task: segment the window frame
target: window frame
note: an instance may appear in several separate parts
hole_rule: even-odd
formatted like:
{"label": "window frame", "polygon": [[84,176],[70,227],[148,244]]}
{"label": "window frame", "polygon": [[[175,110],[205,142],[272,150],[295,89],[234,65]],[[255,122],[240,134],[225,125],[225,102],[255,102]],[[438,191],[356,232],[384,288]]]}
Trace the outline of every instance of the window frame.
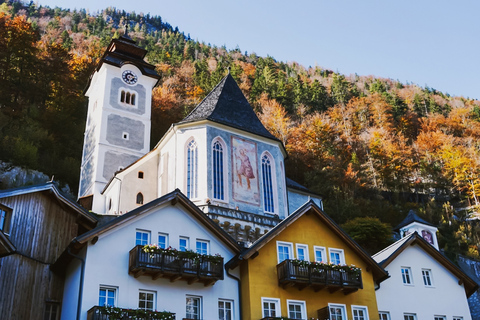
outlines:
{"label": "window frame", "polygon": [[[281,310],[280,299],[277,298],[261,297],[261,308],[263,317],[281,317]],[[275,315],[268,314],[267,316],[265,313],[264,303],[273,303],[275,306]],[[271,310],[269,307],[269,314]]]}
{"label": "window frame", "polygon": [[[434,287],[432,274],[432,270],[431,269],[423,268],[421,269],[422,273],[422,276],[423,282],[425,286],[426,287]],[[430,282],[430,284],[426,283],[429,282]]]}
{"label": "window frame", "polygon": [[[287,305],[287,310],[288,318],[291,319],[307,319],[307,313],[306,306],[306,302],[301,300],[291,300],[287,299],[286,301]],[[299,305],[301,309],[300,311],[301,313],[301,317],[299,318],[292,318],[290,312],[290,305]]]}
{"label": "window frame", "polygon": [[[294,259],[294,248],[293,243],[289,242],[279,241],[276,242],[277,252],[277,258],[278,264],[279,264],[285,260],[289,260]],[[289,247],[290,252],[289,253],[289,257],[290,258],[281,260],[279,248],[281,246]]]}
{"label": "window frame", "polygon": [[[260,161],[262,176],[262,189],[263,209],[265,213],[274,214],[278,213],[278,202],[276,176],[275,163],[275,159],[268,151],[264,151],[260,157]],[[267,164],[264,164],[264,158],[267,158],[268,162]]]}
{"label": "window frame", "polygon": [[404,313],[403,316],[404,316],[404,320],[417,320],[417,317],[415,313]]}
{"label": "window frame", "polygon": [[342,310],[341,318],[342,318],[341,320],[347,320],[347,312],[346,305],[344,304],[332,303],[328,303],[328,309],[330,317],[330,320],[338,320],[340,319],[333,319],[332,317],[331,308],[338,308]]}
{"label": "window frame", "polygon": [[[157,292],[155,291],[140,289],[139,288],[138,305],[138,309],[140,309],[150,311],[154,311],[157,309],[156,305],[157,303],[156,302]],[[140,296],[142,293],[147,295],[151,294],[153,298],[152,297],[151,303],[152,301],[152,309],[149,309],[147,303],[149,302],[148,298],[144,300],[140,300]],[[143,309],[140,305],[140,304],[142,301],[145,302],[145,306]]]}
{"label": "window frame", "polygon": [[453,319],[451,320],[462,320],[465,318],[462,316],[453,316]]}
{"label": "window frame", "polygon": [[[310,261],[309,258],[309,254],[308,245],[306,244],[300,244],[296,243],[295,246],[296,259],[299,260]],[[303,249],[304,251],[304,258],[302,259],[299,258],[299,249]]]}
{"label": "window frame", "polygon": [[[60,319],[61,311],[61,305],[59,302],[51,301],[46,301],[45,304],[44,314],[43,319],[54,320],[58,320]],[[55,310],[52,309],[55,308]],[[54,312],[54,314],[51,313]],[[53,315],[53,319],[52,317]]]}
{"label": "window frame", "polygon": [[193,137],[188,139],[185,147],[185,184],[186,194],[187,198],[192,199],[197,199],[198,197],[198,148],[198,143]]}
{"label": "window frame", "polygon": [[[190,250],[190,241],[189,237],[181,236],[179,236],[179,239],[178,244],[179,242],[178,250],[181,251],[185,251]],[[182,248],[181,241],[184,240],[186,241],[185,250],[182,250]]]}
{"label": "window frame", "polygon": [[[414,284],[413,282],[412,271],[411,267],[403,266],[401,266],[401,270],[402,282],[403,284],[409,286],[413,286]],[[406,272],[403,271],[405,270]]]}
{"label": "window frame", "polygon": [[[166,233],[159,232],[157,236],[157,240],[158,240],[157,244],[160,248],[165,249],[169,247],[169,235]],[[165,237],[165,247],[160,246],[160,237]]]}
{"label": "window frame", "polygon": [[[203,313],[202,306],[202,296],[188,295],[186,297],[186,309],[185,318],[188,319],[198,319],[198,320],[202,319],[202,311]],[[189,315],[188,306],[188,300],[190,299],[193,301],[198,301],[198,313],[196,316],[198,317],[195,317],[195,313],[191,313]],[[194,317],[188,316],[194,314]]]}
{"label": "window frame", "polygon": [[[111,306],[116,307],[117,305],[117,297],[118,287],[106,285],[101,285],[99,286],[98,305],[101,306],[105,306],[105,305],[109,306],[108,303],[109,298],[108,296],[108,292],[113,292],[114,295],[113,296],[114,304],[112,305]],[[100,301],[101,298],[101,294],[102,290],[105,290],[105,301],[107,303],[102,305]]]}
{"label": "window frame", "polygon": [[[137,229],[136,228],[135,241],[135,245],[143,245],[152,243],[151,242],[151,232],[149,230]],[[144,244],[143,243],[143,242],[144,240],[142,236],[141,241],[142,243],[138,243],[138,235],[139,233],[143,234],[147,234],[147,242]]]}
{"label": "window frame", "polygon": [[[225,316],[228,313],[230,313],[230,319],[233,320],[234,320],[234,302],[233,300],[225,299],[220,299],[222,298],[218,299],[218,311],[219,315],[218,316],[219,320],[224,320],[229,318]],[[220,310],[223,310],[224,314],[223,319],[220,314]],[[226,308],[225,304],[230,304],[230,309]],[[220,305],[221,301],[224,305],[222,308]]]}
{"label": "window frame", "polygon": [[142,192],[138,192],[136,196],[136,200],[135,201],[137,205],[143,205],[144,203],[144,196]]}
{"label": "window frame", "polygon": [[[367,306],[357,305],[351,305],[352,316],[352,320],[369,320],[368,308]],[[355,311],[356,311],[359,310],[363,311],[364,314],[363,319],[357,316],[355,316]]]}
{"label": "window frame", "polygon": [[[227,144],[222,138],[218,136],[213,139],[211,144],[212,158],[212,194],[212,198],[218,201],[228,203],[228,179],[227,181],[228,173]],[[217,162],[222,165],[221,172],[219,172],[215,169],[215,165]],[[221,151],[216,151],[215,147],[217,144],[221,147]],[[217,153],[221,154],[221,158],[222,159],[218,160]],[[217,196],[217,191],[222,196]],[[217,183],[220,183],[221,185],[217,187]]]}
{"label": "window frame", "polygon": [[119,90],[118,103],[124,106],[135,107],[137,107],[137,94],[136,92],[123,87],[122,86]]}
{"label": "window frame", "polygon": [[10,235],[11,223],[12,219],[13,211],[12,209],[6,206],[0,204],[0,231],[7,235]]}
{"label": "window frame", "polygon": [[448,318],[444,315],[434,315],[434,320],[445,320]]}
{"label": "window frame", "polygon": [[[195,248],[195,252],[201,254],[210,254],[210,242],[207,240],[200,239],[196,239]],[[203,253],[203,248],[201,248],[202,252],[199,252],[198,244],[205,244],[206,246],[206,251],[207,252]]]}
{"label": "window frame", "polygon": [[337,253],[339,254],[339,261],[338,265],[342,265],[346,264],[345,261],[344,249],[332,248],[328,248],[328,252],[329,260],[330,263],[335,264],[332,260],[332,254]]}
{"label": "window frame", "polygon": [[[390,313],[387,311],[379,311],[379,320],[390,320]],[[383,318],[381,317],[384,316]]]}
{"label": "window frame", "polygon": [[[318,246],[314,246],[314,256],[315,262],[326,263],[328,263],[328,258],[327,254],[326,247]],[[317,254],[316,254],[318,251],[322,253],[322,260],[320,261],[317,260]]]}

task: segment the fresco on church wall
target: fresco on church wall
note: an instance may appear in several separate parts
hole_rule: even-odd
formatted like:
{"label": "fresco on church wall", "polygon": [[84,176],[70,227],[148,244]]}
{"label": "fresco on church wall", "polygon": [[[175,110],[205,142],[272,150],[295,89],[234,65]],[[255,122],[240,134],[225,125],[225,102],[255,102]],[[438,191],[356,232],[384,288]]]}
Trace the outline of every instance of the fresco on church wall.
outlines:
{"label": "fresco on church wall", "polygon": [[253,142],[238,138],[232,137],[232,141],[231,146],[232,150],[232,164],[233,198],[236,200],[256,205],[260,205],[257,159],[257,145]]}

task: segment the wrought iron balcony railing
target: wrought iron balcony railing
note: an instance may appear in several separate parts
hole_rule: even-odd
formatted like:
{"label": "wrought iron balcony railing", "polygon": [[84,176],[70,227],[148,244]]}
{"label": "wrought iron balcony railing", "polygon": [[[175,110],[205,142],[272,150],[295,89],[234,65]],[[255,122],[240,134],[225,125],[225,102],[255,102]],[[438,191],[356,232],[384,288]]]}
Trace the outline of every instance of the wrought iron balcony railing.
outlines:
{"label": "wrought iron balcony railing", "polygon": [[203,256],[199,255],[195,257],[183,257],[180,255],[172,255],[162,252],[144,252],[141,245],[137,245],[129,252],[129,273],[134,275],[136,278],[143,275],[150,275],[154,280],[162,277],[169,278],[172,282],[178,280],[188,281],[189,285],[195,282],[202,282],[205,286],[212,285],[219,280],[223,280],[224,276],[223,267],[223,257],[216,257],[215,261]]}
{"label": "wrought iron balcony railing", "polygon": [[112,319],[125,320],[135,319],[142,320],[175,320],[176,318],[175,313],[165,312],[151,311],[139,309],[131,309],[112,307],[107,307],[95,306],[87,311],[87,320],[114,320]]}
{"label": "wrought iron balcony railing", "polygon": [[277,271],[279,283],[283,288],[291,286],[298,287],[300,290],[306,287],[310,287],[317,291],[326,288],[332,293],[341,289],[346,294],[357,291],[359,289],[364,289],[360,270],[356,271],[343,270],[339,268],[336,269],[330,266],[326,266],[322,267],[321,265],[311,266],[305,266],[299,265],[292,260],[286,260],[277,265]]}

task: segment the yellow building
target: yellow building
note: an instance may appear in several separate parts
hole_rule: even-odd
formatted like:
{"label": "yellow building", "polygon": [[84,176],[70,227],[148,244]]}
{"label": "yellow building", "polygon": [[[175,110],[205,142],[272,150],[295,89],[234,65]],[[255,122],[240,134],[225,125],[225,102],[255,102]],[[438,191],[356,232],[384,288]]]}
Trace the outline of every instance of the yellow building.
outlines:
{"label": "yellow building", "polygon": [[226,268],[235,268],[240,266],[241,274],[241,319],[246,320],[272,319],[281,317],[292,319],[316,319],[343,320],[347,319],[364,320],[378,320],[378,311],[375,293],[375,286],[388,277],[388,273],[382,268],[331,219],[312,202],[308,202],[272,229],[236,258],[230,261]]}

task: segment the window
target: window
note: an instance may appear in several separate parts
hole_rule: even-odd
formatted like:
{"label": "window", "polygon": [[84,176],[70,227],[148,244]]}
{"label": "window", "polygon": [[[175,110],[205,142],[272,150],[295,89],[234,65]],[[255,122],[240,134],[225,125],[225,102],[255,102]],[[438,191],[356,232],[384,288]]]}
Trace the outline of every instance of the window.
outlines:
{"label": "window", "polygon": [[411,273],[411,268],[409,267],[402,267],[401,270],[402,274],[402,278],[403,284],[408,284],[406,285],[412,284]]}
{"label": "window", "polygon": [[287,300],[288,314],[288,318],[293,319],[306,319],[306,309],[305,302],[303,301],[299,301]]}
{"label": "window", "polygon": [[8,208],[1,205],[0,206],[0,230],[4,232],[2,233],[9,234],[10,230],[10,221],[12,213],[12,210]]}
{"label": "window", "polygon": [[446,320],[446,316],[442,316],[436,315],[434,316],[434,320]]}
{"label": "window", "polygon": [[159,233],[158,238],[158,246],[163,249],[166,249],[168,246],[168,235],[166,234]]}
{"label": "window", "polygon": [[135,104],[136,97],[135,93],[131,93],[127,91],[123,90],[121,90],[120,97],[120,102],[125,104],[134,106]]}
{"label": "window", "polygon": [[136,233],[136,245],[146,245],[150,243],[150,233],[149,231],[137,230]]}
{"label": "window", "polygon": [[100,287],[99,292],[99,306],[116,306],[116,288],[112,287]]}
{"label": "window", "polygon": [[201,319],[201,298],[199,297],[191,297],[187,296],[186,299],[186,318],[189,319]]}
{"label": "window", "polygon": [[352,310],[353,320],[368,320],[368,312],[367,307],[363,306],[353,306],[352,304]]}
{"label": "window", "polygon": [[122,133],[122,138],[125,140],[129,140],[129,133],[125,132]]}
{"label": "window", "polygon": [[225,198],[224,190],[225,188],[224,163],[224,149],[220,141],[218,140],[213,143],[213,154],[212,152],[213,158],[213,198],[220,200],[224,200]]}
{"label": "window", "polygon": [[144,172],[140,171],[138,173],[138,177],[139,179],[143,179],[144,177]]}
{"label": "window", "polygon": [[329,304],[329,306],[330,320],[346,320],[346,309],[345,305],[343,305]]}
{"label": "window", "polygon": [[187,197],[190,199],[197,198],[197,194],[198,180],[197,182],[198,174],[198,162],[197,145],[195,140],[191,140],[188,144],[187,149]]}
{"label": "window", "polygon": [[280,242],[277,241],[277,249],[278,263],[280,263],[285,260],[292,259],[293,245],[292,243]]}
{"label": "window", "polygon": [[453,319],[454,320],[463,320],[463,317],[454,316]]}
{"label": "window", "polygon": [[379,320],[390,320],[390,316],[389,312],[380,311],[379,314]]}
{"label": "window", "polygon": [[136,197],[136,203],[139,204],[143,204],[144,198],[143,199],[143,194],[140,192],[139,192]]}
{"label": "window", "polygon": [[329,247],[330,263],[339,265],[340,264],[345,264],[344,253],[342,249],[330,249]]}
{"label": "window", "polygon": [[209,242],[204,240],[197,240],[196,243],[196,252],[204,255],[209,254]]}
{"label": "window", "polygon": [[302,260],[309,261],[308,246],[303,244],[296,244],[296,249],[297,257],[296,257],[298,260]]}
{"label": "window", "polygon": [[269,298],[262,298],[262,304],[263,316],[266,317],[279,317],[281,316],[280,305],[280,301],[279,299]]}
{"label": "window", "polygon": [[272,166],[272,161],[269,156],[265,154],[262,158],[262,174],[263,188],[264,208],[265,212],[273,213],[275,212],[274,203],[273,187]]}
{"label": "window", "polygon": [[219,320],[232,320],[233,318],[233,302],[229,300],[224,300],[220,299],[218,302],[219,318]]}
{"label": "window", "polygon": [[181,251],[185,251],[189,250],[189,238],[187,237],[180,237],[179,240],[179,250]]}
{"label": "window", "polygon": [[429,269],[422,269],[422,273],[423,281],[425,286],[429,287],[433,286],[432,281],[431,270]]}
{"label": "window", "polygon": [[44,320],[58,320],[60,315],[60,307],[59,303],[53,302],[46,302],[46,306],[44,316]]}
{"label": "window", "polygon": [[416,319],[416,314],[405,313],[404,316],[404,320],[416,320],[417,318]]}
{"label": "window", "polygon": [[156,294],[155,292],[139,290],[139,301],[138,308],[144,310],[148,310],[152,311],[156,309],[155,304],[155,298]]}
{"label": "window", "polygon": [[317,262],[321,262],[326,263],[327,261],[326,251],[324,247],[322,247],[314,246],[315,257],[315,261]]}

